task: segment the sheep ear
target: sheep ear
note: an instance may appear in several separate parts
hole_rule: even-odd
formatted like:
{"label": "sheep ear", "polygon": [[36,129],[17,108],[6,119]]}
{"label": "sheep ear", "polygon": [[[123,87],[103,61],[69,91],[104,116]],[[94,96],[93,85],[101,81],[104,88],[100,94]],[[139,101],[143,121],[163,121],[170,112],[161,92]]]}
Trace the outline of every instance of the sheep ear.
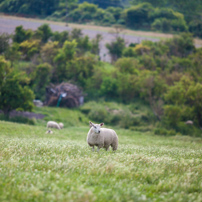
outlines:
{"label": "sheep ear", "polygon": [[104,124],[105,123],[100,123],[100,126],[103,126]]}
{"label": "sheep ear", "polygon": [[93,124],[90,120],[89,122],[89,126],[92,127],[93,125]]}

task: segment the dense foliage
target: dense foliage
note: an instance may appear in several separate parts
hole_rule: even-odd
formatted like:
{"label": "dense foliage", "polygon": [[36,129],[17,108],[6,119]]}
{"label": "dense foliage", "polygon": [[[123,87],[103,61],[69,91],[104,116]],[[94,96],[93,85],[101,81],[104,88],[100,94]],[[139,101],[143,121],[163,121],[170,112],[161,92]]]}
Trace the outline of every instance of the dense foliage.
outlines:
{"label": "dense foliage", "polygon": [[60,20],[68,22],[85,23],[92,23],[102,25],[111,25],[118,24],[133,29],[149,30],[165,32],[181,32],[188,31],[192,33],[196,36],[201,37],[202,29],[201,20],[202,14],[202,4],[200,0],[191,1],[187,0],[186,1],[182,0],[178,1],[168,0],[159,1],[149,0],[114,0],[104,1],[90,0],[86,1],[80,0],[81,1],[73,0],[69,1],[63,0],[58,1],[52,0],[47,2],[43,0],[20,1],[18,0],[0,0],[0,12],[29,16],[29,15],[43,17],[47,17],[47,19],[56,20],[56,21]]}
{"label": "dense foliage", "polygon": [[27,85],[29,80],[25,77],[24,77],[23,73],[15,73],[12,68],[11,70],[8,60],[7,62],[4,57],[0,56],[0,110],[1,108],[6,117],[9,117],[9,113],[13,110],[15,109],[26,110],[31,110],[33,107],[33,103],[34,95]]}
{"label": "dense foliage", "polygon": [[[192,135],[200,135],[200,127],[202,127],[202,83],[201,71],[202,57],[202,49],[196,49],[193,43],[193,36],[187,33],[184,33],[171,39],[157,42],[145,41],[139,44],[132,44],[126,46],[124,40],[118,36],[115,41],[106,44],[112,59],[112,64],[101,62],[99,59],[99,43],[102,37],[99,35],[94,39],[90,40],[88,36],[84,36],[80,29],[74,29],[70,32],[52,32],[48,24],[43,24],[36,31],[26,30],[21,26],[17,27],[14,34],[12,43],[8,45],[8,36],[2,34],[0,38],[0,44],[6,44],[1,47],[2,52],[1,61],[1,72],[0,89],[2,96],[9,85],[15,85],[6,99],[10,100],[12,92],[14,97],[18,95],[24,99],[32,98],[31,90],[33,91],[37,99],[45,100],[45,88],[51,83],[57,84],[66,81],[76,84],[83,88],[86,95],[86,100],[91,101],[103,98],[103,100],[114,101],[131,105],[128,109],[118,108],[118,109],[103,105],[94,107],[91,103],[89,107],[85,106],[83,112],[94,120],[100,121],[101,119],[110,124],[118,124],[125,128],[138,127],[158,123],[156,133],[161,134],[161,126],[167,130],[162,133],[173,134],[172,130],[185,134],[189,133],[190,128],[194,129]],[[140,102],[149,108],[141,115],[136,116],[135,114],[139,114],[138,108],[130,104]],[[24,102],[24,106],[11,104],[14,108],[31,109],[29,103]],[[184,123],[188,120],[192,120],[194,124],[189,126]],[[2,103],[6,101],[0,100],[2,109],[6,107]],[[6,86],[1,84],[6,81]],[[93,111],[96,107],[97,112]]]}

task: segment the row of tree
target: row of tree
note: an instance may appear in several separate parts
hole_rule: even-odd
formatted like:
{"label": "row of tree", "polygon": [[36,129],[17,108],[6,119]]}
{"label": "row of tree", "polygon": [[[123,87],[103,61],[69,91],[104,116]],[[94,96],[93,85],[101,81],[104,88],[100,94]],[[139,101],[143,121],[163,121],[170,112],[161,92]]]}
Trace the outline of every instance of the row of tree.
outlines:
{"label": "row of tree", "polygon": [[[179,132],[186,133],[187,129],[184,122],[188,120],[193,120],[197,132],[202,125],[202,74],[201,70],[202,58],[202,49],[196,49],[193,42],[193,38],[190,34],[184,33],[171,39],[157,42],[145,41],[139,44],[131,44],[127,47],[124,40],[118,36],[114,41],[105,45],[113,59],[113,64],[104,63],[99,60],[99,43],[103,36],[98,35],[95,39],[90,40],[88,36],[83,35],[81,30],[75,29],[70,32],[53,32],[47,24],[44,24],[35,31],[29,30],[25,30],[22,26],[16,27],[15,34],[11,37],[3,33],[0,37],[0,49],[1,53],[0,64],[0,108],[7,112],[17,106],[12,103],[25,103],[17,107],[24,109],[31,109],[32,103],[33,93],[37,99],[45,100],[45,88],[51,83],[57,84],[63,81],[67,81],[81,86],[87,95],[86,99],[91,100],[101,97],[124,103],[130,103],[137,99],[149,105],[156,117],[164,127],[172,128]],[[9,44],[9,37],[14,41]]]}
{"label": "row of tree", "polygon": [[21,14],[47,17],[49,19],[80,23],[91,23],[108,26],[110,25],[117,24],[133,29],[150,30],[165,32],[181,32],[188,31],[194,34],[194,36],[202,37],[202,4],[200,0],[197,0],[193,2],[179,0],[181,1],[166,0],[162,1],[146,0],[136,0],[130,1],[132,5],[129,5],[128,1],[118,0],[111,0],[107,1],[107,6],[102,5],[106,2],[88,0],[88,2],[79,3],[75,0],[68,1],[62,0],[59,1],[53,0],[47,2],[43,0],[22,1],[16,0],[0,0],[0,11],[13,14]]}

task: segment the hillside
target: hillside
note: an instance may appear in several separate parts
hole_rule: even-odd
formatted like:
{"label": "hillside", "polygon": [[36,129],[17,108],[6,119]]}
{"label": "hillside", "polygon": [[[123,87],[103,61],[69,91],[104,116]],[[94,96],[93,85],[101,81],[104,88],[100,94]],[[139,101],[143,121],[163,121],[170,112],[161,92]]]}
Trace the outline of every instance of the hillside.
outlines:
{"label": "hillside", "polygon": [[[8,34],[14,33],[16,26],[22,25],[26,29],[31,29],[35,30],[40,26],[45,23],[49,24],[52,30],[61,32],[64,31],[70,31],[75,28],[77,28],[82,29],[82,33],[89,36],[91,40],[92,39],[95,38],[97,34],[102,34],[103,38],[100,43],[100,58],[104,61],[110,62],[111,60],[107,50],[105,46],[106,43],[109,43],[115,40],[115,29],[111,27],[107,27],[91,25],[87,25],[68,23],[68,27],[66,23],[60,22],[49,21],[45,20],[28,18],[18,17],[9,16],[1,15],[0,21],[1,33],[10,33]],[[124,38],[127,44],[134,43],[141,43],[141,41],[146,40],[157,41],[166,39],[174,37],[173,36],[173,34],[169,34],[154,32],[135,31],[127,29],[125,29],[121,31],[119,35]],[[202,47],[202,40],[195,37],[194,42],[196,47]]]}
{"label": "hillside", "polygon": [[[47,89],[51,86],[57,85],[63,82],[69,82],[76,85],[81,88],[85,96],[86,109],[80,109],[89,117],[97,121],[104,121],[110,124],[132,129],[137,126],[142,130],[152,129],[155,134],[166,135],[175,135],[176,133],[201,137],[202,116],[201,109],[201,93],[202,89],[201,78],[201,48],[196,48],[194,42],[193,36],[189,33],[183,33],[179,35],[160,35],[165,38],[144,38],[145,40],[128,43],[129,39],[138,40],[136,33],[129,33],[124,35],[120,33],[109,33],[105,31],[96,31],[93,25],[90,31],[86,29],[88,35],[84,35],[83,30],[79,29],[74,25],[76,27],[66,27],[71,30],[61,31],[65,28],[64,25],[60,25],[44,23],[40,25],[41,22],[31,22],[24,20],[14,20],[6,18],[1,18],[5,29],[24,21],[26,28],[21,25],[14,28],[14,33],[10,34],[2,33],[0,38],[1,42],[0,50],[1,54],[0,59],[2,69],[1,74],[0,87],[1,91],[0,102],[0,107],[4,114],[8,118],[10,112],[14,109],[21,111],[25,110],[29,111],[33,109],[33,99],[39,99],[44,102],[47,98]],[[56,90],[50,91],[56,103],[59,98],[62,94]],[[94,34],[96,38],[90,38]],[[69,96],[64,99],[71,99]],[[10,21],[9,26],[5,26]],[[147,109],[142,111],[142,108]]]}

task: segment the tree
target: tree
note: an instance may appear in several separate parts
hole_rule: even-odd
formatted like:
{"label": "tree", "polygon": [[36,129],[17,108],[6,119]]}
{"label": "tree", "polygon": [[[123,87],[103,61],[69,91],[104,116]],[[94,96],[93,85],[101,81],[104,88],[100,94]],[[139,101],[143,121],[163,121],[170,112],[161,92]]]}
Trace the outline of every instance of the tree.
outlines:
{"label": "tree", "polygon": [[112,62],[114,62],[123,55],[122,54],[122,53],[125,47],[125,42],[123,38],[119,37],[117,37],[116,40],[117,41],[115,41],[110,44],[107,43],[106,46],[109,51],[110,54],[112,59]]}
{"label": "tree", "polygon": [[33,31],[31,30],[25,30],[21,24],[19,27],[18,25],[15,29],[15,34],[13,36],[13,42],[21,43],[22,42],[26,40],[29,40],[33,35]]}
{"label": "tree", "polygon": [[166,41],[165,44],[169,47],[170,51],[169,55],[173,55],[179,57],[186,57],[190,54],[194,52],[195,52],[196,49],[194,44],[194,40],[192,34],[188,33],[183,33],[178,36],[174,36],[174,38]]}
{"label": "tree", "polygon": [[35,34],[37,38],[40,38],[43,43],[46,43],[48,40],[53,34],[51,29],[49,25],[48,24],[44,24],[39,27],[38,28]]}
{"label": "tree", "polygon": [[27,41],[23,41],[20,45],[20,49],[23,55],[24,59],[29,60],[30,60],[31,57],[38,53],[39,53],[40,47],[40,41],[38,40],[34,40],[30,41],[26,40]]}
{"label": "tree", "polygon": [[202,20],[201,19],[197,19],[192,21],[189,23],[189,31],[195,35],[193,36],[196,36],[202,38]]}
{"label": "tree", "polygon": [[15,61],[19,60],[21,56],[21,52],[19,51],[20,47],[21,46],[17,43],[12,43],[12,45],[6,50],[5,54],[5,58],[11,62],[11,67],[12,67]]}
{"label": "tree", "polygon": [[3,84],[3,83],[5,80],[7,76],[10,71],[10,63],[8,61],[7,62],[3,56],[0,56],[0,90],[1,92],[1,88]]}
{"label": "tree", "polygon": [[45,100],[45,92],[46,88],[49,84],[50,83],[50,79],[51,75],[52,67],[51,65],[47,63],[43,63],[43,64],[38,65],[34,73],[33,78],[33,89],[35,93],[37,99]]}
{"label": "tree", "polygon": [[123,17],[126,23],[129,27],[138,29],[139,28],[146,27],[144,28],[149,28],[150,19],[149,16],[150,13],[153,9],[152,5],[148,3],[143,3],[125,10],[124,11]]}
{"label": "tree", "polygon": [[31,111],[33,107],[33,102],[34,96],[33,92],[29,89],[27,85],[29,81],[24,75],[23,73],[19,74],[15,74],[14,71],[10,70],[9,67],[9,63],[2,58],[0,60],[0,108],[3,112],[6,117],[9,118],[9,115],[11,111],[19,108],[24,110],[28,110]]}
{"label": "tree", "polygon": [[66,73],[67,71],[66,64],[71,61],[74,57],[76,53],[77,46],[77,42],[74,40],[72,41],[65,41],[64,46],[63,44],[62,50],[61,48],[56,56],[55,55],[54,61],[56,64],[56,68],[54,74],[53,72],[53,76],[52,81],[56,82],[60,82],[66,79]]}
{"label": "tree", "polygon": [[56,54],[57,56],[57,54],[59,50],[59,42],[57,41],[52,42],[52,41],[47,42],[49,43],[43,44],[45,45],[41,47],[40,52],[41,57],[43,62],[46,62],[52,65],[54,65],[54,62],[53,61]]}
{"label": "tree", "polygon": [[1,34],[0,35],[0,54],[4,53],[9,47],[9,43],[10,37],[8,34],[4,33],[3,33]]}
{"label": "tree", "polygon": [[91,52],[96,55],[99,56],[100,54],[100,49],[99,45],[101,40],[103,39],[102,35],[98,34],[96,36],[92,41],[92,48]]}

